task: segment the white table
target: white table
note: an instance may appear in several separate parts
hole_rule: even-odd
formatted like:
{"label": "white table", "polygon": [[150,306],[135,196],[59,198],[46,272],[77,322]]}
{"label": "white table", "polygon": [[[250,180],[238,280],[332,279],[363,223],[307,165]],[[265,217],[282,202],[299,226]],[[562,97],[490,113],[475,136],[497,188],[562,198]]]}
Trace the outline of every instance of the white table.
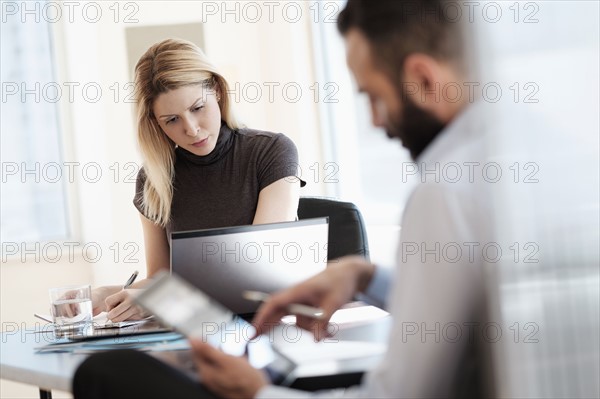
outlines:
{"label": "white table", "polygon": [[40,387],[40,398],[50,398],[52,389],[70,392],[72,378],[79,364],[85,359],[87,355],[76,355],[69,353],[55,353],[37,354],[34,348],[56,341],[52,331],[37,333],[25,330],[14,331],[1,334],[0,353],[0,378]]}
{"label": "white table", "polygon": [[[51,328],[42,327],[36,330],[20,330],[1,333],[0,352],[0,378],[26,384],[39,386],[41,398],[51,398],[51,389],[72,392],[72,379],[79,365],[87,358],[88,354],[78,354],[70,352],[62,352],[38,353],[35,349],[58,341]],[[117,340],[122,343],[135,341],[136,335],[106,338],[110,340]],[[158,328],[158,326],[151,327],[149,328]]]}
{"label": "white table", "polygon": [[[88,355],[69,353],[37,353],[34,348],[56,342],[52,330],[37,332],[29,330],[6,332],[1,334],[0,351],[0,378],[40,387],[40,398],[51,398],[51,390],[72,391],[72,379],[78,367]],[[298,366],[294,373],[296,381],[292,386],[300,389],[313,390],[335,387],[330,384],[338,386],[348,386],[359,382],[363,372],[372,368],[381,360],[381,354],[354,359],[347,359],[342,361]],[[334,336],[340,340],[357,341],[386,342],[391,325],[391,318],[385,317],[358,324],[349,328],[343,328]],[[175,367],[174,360],[178,362],[188,354],[181,351],[152,353]]]}

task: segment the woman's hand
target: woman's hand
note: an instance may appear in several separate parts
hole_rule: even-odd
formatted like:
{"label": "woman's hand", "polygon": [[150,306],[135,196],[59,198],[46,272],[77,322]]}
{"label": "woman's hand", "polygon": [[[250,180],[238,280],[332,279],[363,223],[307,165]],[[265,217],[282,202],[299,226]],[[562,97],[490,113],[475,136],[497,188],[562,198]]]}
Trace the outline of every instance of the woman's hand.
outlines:
{"label": "woman's hand", "polygon": [[144,290],[138,289],[123,289],[115,294],[108,296],[105,301],[107,314],[107,318],[113,322],[118,322],[128,320],[140,320],[150,315],[142,309],[142,308],[135,304],[134,297],[140,294]]}
{"label": "woman's hand", "polygon": [[102,312],[106,311],[106,305],[105,301],[107,297],[119,291],[121,287],[117,286],[101,286],[91,290],[92,305],[93,311],[93,316],[95,316]]}

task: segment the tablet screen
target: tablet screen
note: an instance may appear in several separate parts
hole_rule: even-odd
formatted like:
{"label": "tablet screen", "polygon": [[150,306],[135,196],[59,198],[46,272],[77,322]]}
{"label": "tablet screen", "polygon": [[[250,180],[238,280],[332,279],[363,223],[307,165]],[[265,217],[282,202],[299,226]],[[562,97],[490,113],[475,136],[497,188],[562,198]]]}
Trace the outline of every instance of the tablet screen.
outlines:
{"label": "tablet screen", "polygon": [[267,371],[273,383],[281,383],[295,367],[290,360],[276,352],[269,341],[269,336],[262,336],[251,341],[255,331],[251,324],[236,316],[230,311],[176,274],[171,275],[164,273],[148,288],[136,298],[136,302],[156,316],[160,321],[187,336],[203,340],[229,354],[239,356],[246,354],[250,363],[253,367]]}

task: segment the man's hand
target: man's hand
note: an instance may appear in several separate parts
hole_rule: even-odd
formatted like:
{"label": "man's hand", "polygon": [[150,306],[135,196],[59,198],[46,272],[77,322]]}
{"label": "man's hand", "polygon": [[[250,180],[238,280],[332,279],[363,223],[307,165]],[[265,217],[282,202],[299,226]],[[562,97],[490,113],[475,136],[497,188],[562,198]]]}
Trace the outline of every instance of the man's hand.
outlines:
{"label": "man's hand", "polygon": [[261,371],[254,368],[250,365],[245,357],[236,357],[228,355],[204,342],[190,339],[195,362],[200,374],[201,383],[214,393],[221,397],[228,398],[242,398],[246,399],[254,397],[260,389],[269,384],[267,378]]}
{"label": "man's hand", "polygon": [[323,318],[319,320],[304,316],[296,316],[296,324],[300,327],[313,332],[316,338],[320,340],[328,336],[327,328],[329,320],[335,311],[351,300],[354,294],[365,289],[373,274],[374,266],[358,255],[341,258],[329,263],[326,270],[300,284],[272,295],[269,300],[262,305],[252,323],[257,329],[257,335],[264,333],[270,328],[279,323],[280,319],[288,313],[286,307],[294,302],[322,308],[324,312]]}
{"label": "man's hand", "polygon": [[107,318],[113,322],[119,322],[127,320],[141,320],[148,316],[148,315],[143,309],[136,305],[133,299],[136,296],[143,290],[139,289],[123,289],[115,294],[108,296],[105,301],[107,314]]}

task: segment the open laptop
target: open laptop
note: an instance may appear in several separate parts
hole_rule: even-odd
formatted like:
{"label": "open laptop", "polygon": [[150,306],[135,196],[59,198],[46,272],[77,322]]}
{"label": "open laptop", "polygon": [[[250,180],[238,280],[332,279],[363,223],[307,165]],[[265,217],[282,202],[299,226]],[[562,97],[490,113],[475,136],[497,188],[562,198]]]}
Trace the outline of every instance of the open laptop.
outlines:
{"label": "open laptop", "polygon": [[171,233],[171,271],[188,281],[209,296],[237,314],[244,315],[253,314],[260,304],[243,298],[243,291],[257,291],[272,293],[300,282],[324,270],[326,266],[327,256],[328,218],[317,218],[290,222],[189,231]]}

